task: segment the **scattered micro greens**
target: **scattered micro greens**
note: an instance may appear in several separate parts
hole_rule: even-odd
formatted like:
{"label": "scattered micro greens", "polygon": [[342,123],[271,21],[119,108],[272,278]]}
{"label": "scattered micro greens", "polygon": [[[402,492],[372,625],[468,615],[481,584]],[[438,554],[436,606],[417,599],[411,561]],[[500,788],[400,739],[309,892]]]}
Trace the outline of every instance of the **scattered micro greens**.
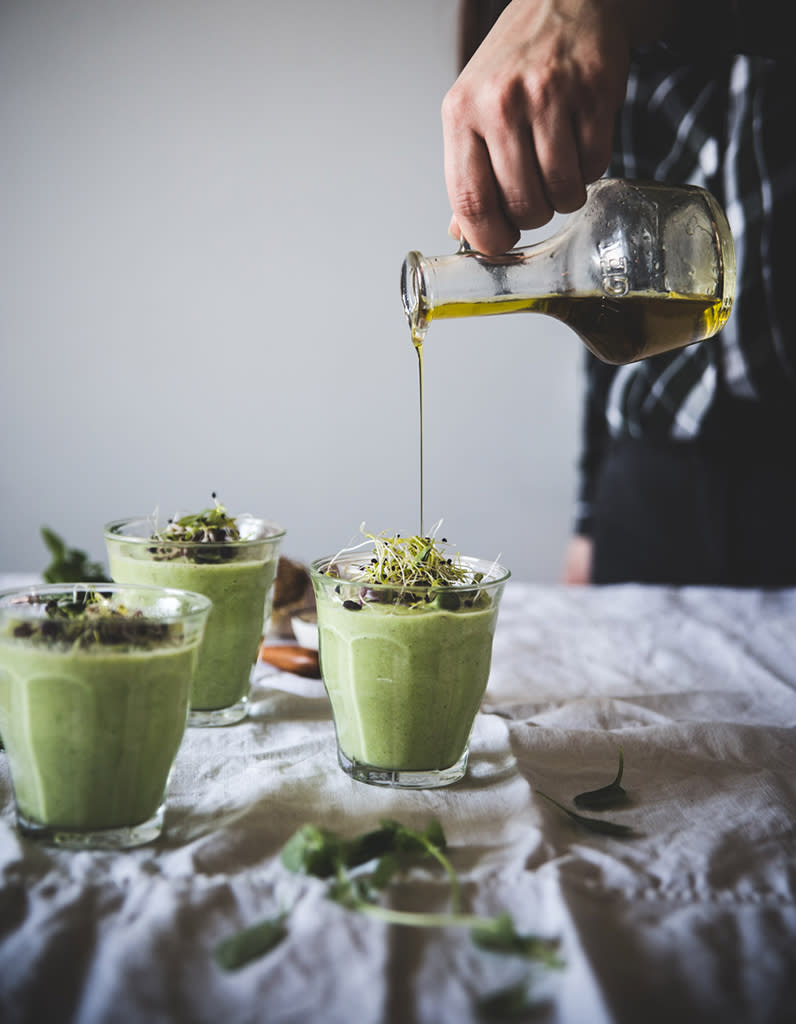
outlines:
{"label": "scattered micro greens", "polygon": [[620,806],[628,802],[627,793],[621,785],[623,770],[623,751],[620,745],[618,768],[616,776],[610,784],[597,789],[578,794],[574,798],[574,804],[580,808],[596,810],[608,809]]}
{"label": "scattered micro greens", "polygon": [[43,541],[51,555],[51,562],[42,574],[46,583],[95,583],[108,582],[109,578],[105,573],[104,568],[100,563],[92,562],[86,552],[76,548],[69,548],[63,539],[50,528],[42,525],[40,532]]}
{"label": "scattered micro greens", "polygon": [[[327,896],[346,908],[390,924],[425,928],[462,927],[468,929],[475,945],[488,952],[519,957],[552,968],[564,966],[556,954],[557,942],[536,936],[518,934],[509,913],[488,917],[462,912],[460,889],[457,874],[446,852],[446,840],[439,821],[432,820],[424,830],[417,830],[385,818],[378,828],[347,839],[332,831],[308,824],[299,829],[287,842],[281,854],[282,865],[293,873],[310,875],[327,881]],[[414,912],[395,910],[375,901],[395,876],[418,861],[434,860],[444,869],[450,882],[450,910],[446,912]],[[226,939],[215,948],[216,962],[227,971],[237,969],[274,948],[285,935],[285,912],[280,913]],[[512,987],[511,1004],[528,1006],[529,988],[527,979],[520,985]],[[499,1008],[503,992],[490,995],[482,1007]],[[371,863],[371,872],[358,870]]]}

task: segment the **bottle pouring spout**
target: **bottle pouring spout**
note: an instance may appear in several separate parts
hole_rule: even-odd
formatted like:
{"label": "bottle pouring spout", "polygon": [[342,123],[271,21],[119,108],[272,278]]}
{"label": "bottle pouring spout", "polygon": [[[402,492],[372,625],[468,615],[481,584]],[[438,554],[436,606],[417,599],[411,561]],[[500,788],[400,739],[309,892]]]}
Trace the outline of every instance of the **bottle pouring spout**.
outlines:
{"label": "bottle pouring spout", "polygon": [[420,344],[428,324],[423,314],[422,307],[422,297],[426,291],[423,279],[423,257],[418,251],[411,251],[407,255],[402,265],[401,274],[401,292],[403,308],[411,329],[412,339],[415,344]]}

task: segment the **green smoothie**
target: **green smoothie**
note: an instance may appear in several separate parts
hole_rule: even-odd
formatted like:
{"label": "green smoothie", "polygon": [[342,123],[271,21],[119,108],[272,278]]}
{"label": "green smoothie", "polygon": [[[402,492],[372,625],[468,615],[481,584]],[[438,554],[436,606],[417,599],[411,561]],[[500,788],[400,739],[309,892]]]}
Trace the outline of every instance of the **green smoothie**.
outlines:
{"label": "green smoothie", "polygon": [[109,552],[110,571],[114,581],[175,587],[203,594],[211,600],[212,604],[190,697],[191,708],[199,710],[224,708],[234,704],[248,694],[250,674],[263,633],[266,603],[276,572],[276,560],[234,561],[204,564],[181,557],[158,561],[144,549],[133,550],[129,555],[112,546]]}
{"label": "green smoothie", "polygon": [[278,525],[248,516],[235,519],[219,504],[212,508],[171,521],[162,528],[148,519],[130,519],[108,524],[105,533],[111,575],[115,581],[175,587],[206,595],[212,602],[190,698],[190,725],[230,724],[246,715],[251,672],[270,611],[270,597],[278,563],[278,550],[284,532]]}
{"label": "green smoothie", "polygon": [[455,763],[466,749],[473,724],[488,681],[493,637],[497,618],[497,603],[483,608],[448,611],[364,602],[357,611],[323,594],[318,603],[319,645],[323,679],[331,702],[340,750],[352,761],[378,768],[409,771],[443,770]]}
{"label": "green smoothie", "polygon": [[458,556],[451,558],[433,538],[365,534],[370,543],[312,563],[311,574],[316,597],[321,671],[332,709],[337,736],[338,758],[343,770],[358,780],[374,784],[419,788],[451,784],[465,774],[471,730],[488,681],[499,602],[509,572],[497,564]]}
{"label": "green smoothie", "polygon": [[[15,609],[3,604],[0,640],[0,725],[10,764],[20,824],[31,829],[59,829],[80,833],[131,827],[151,819],[162,806],[168,777],[184,733],[191,677],[196,666],[202,623],[188,627],[174,618],[169,626],[136,614],[130,635],[99,629],[82,633],[59,633],[47,617],[30,625],[29,618],[14,618]],[[173,616],[176,605],[190,598],[203,623],[208,603],[195,595],[172,596],[168,609]],[[111,588],[114,592],[137,593],[126,588]]]}

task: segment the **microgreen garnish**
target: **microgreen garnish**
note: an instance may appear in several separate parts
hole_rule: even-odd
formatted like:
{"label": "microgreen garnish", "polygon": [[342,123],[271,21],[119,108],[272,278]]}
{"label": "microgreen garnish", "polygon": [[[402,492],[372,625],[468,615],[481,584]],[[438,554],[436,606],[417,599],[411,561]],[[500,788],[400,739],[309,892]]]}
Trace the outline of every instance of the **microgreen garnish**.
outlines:
{"label": "microgreen garnish", "polygon": [[189,543],[221,543],[240,540],[240,534],[236,520],[228,514],[224,506],[217,501],[216,495],[214,491],[212,495],[215,505],[198,513],[185,515],[176,519],[170,519],[163,529],[155,531],[152,540],[174,540]]}
{"label": "microgreen garnish", "polygon": [[237,556],[234,542],[241,541],[241,534],[236,520],[217,499],[216,492],[211,492],[214,506],[197,513],[187,514],[177,518],[170,518],[165,527],[154,529],[151,538],[157,545],[150,550],[156,560],[172,560],[180,557],[192,562],[212,564],[232,560]]}
{"label": "microgreen garnish", "polygon": [[[362,523],[361,532],[366,539],[360,543],[343,549],[325,563],[323,572],[341,582],[336,591],[340,602],[347,610],[358,611],[369,605],[389,605],[433,611],[455,612],[468,609],[489,607],[491,599],[488,583],[495,577],[492,569],[483,570],[484,562],[446,553],[447,538],[435,539],[441,520],[427,536],[403,537],[399,534],[375,534],[367,532]],[[496,561],[492,567],[499,568]]]}
{"label": "microgreen garnish", "polygon": [[52,645],[56,644],[84,649],[100,646],[145,648],[180,639],[181,631],[175,626],[146,617],[141,610],[130,611],[121,605],[113,604],[100,592],[92,590],[60,595],[43,600],[34,596],[28,598],[28,604],[43,604],[45,615],[40,618],[23,618],[11,627],[13,637],[35,643]]}
{"label": "microgreen garnish", "polygon": [[373,543],[373,555],[370,562],[364,567],[364,577],[368,582],[417,586],[465,583],[469,574],[466,568],[460,564],[458,557],[447,557],[444,551],[433,536],[426,537],[414,536],[405,538],[398,535],[390,536],[383,533],[379,535],[366,535]]}
{"label": "microgreen garnish", "polygon": [[535,790],[538,794],[561,810],[579,825],[592,832],[619,837],[626,837],[634,834],[633,827],[607,820],[585,816],[571,810],[541,790]]}
{"label": "microgreen garnish", "polygon": [[[327,896],[347,908],[390,924],[422,928],[462,927],[468,929],[474,943],[483,951],[530,960],[551,968],[564,966],[556,954],[557,942],[536,936],[519,934],[510,915],[504,912],[490,918],[461,911],[461,895],[457,874],[446,852],[447,844],[441,825],[434,819],[422,831],[385,818],[378,828],[347,839],[332,831],[307,824],[294,833],[283,849],[281,859],[283,866],[291,872],[306,874],[327,881]],[[377,902],[381,893],[396,876],[416,862],[435,860],[449,876],[452,908],[446,912],[415,912],[395,910]],[[216,947],[215,957],[220,966],[228,970],[240,968],[257,956],[274,948],[284,935],[284,914],[280,913],[225,940]],[[481,1003],[482,1009],[492,1004],[498,1009],[503,994],[493,994]],[[528,1008],[528,978],[515,988]],[[372,868],[369,872],[361,870],[370,864]],[[513,998],[513,1005],[519,1005],[519,998]]]}
{"label": "microgreen garnish", "polygon": [[50,553],[52,561],[42,574],[46,583],[110,582],[101,563],[91,561],[86,552],[76,548],[69,548],[61,537],[48,527],[42,526],[40,530],[41,537]]}
{"label": "microgreen garnish", "polygon": [[[444,546],[447,542],[444,537],[439,542],[434,535],[440,524],[427,537],[415,536],[403,537],[399,534],[374,534],[366,532],[363,524],[361,531],[366,539],[361,545],[339,554],[345,554],[364,546],[368,547],[369,557],[356,567],[355,571],[348,569],[347,578],[367,584],[383,584],[407,588],[420,587],[440,587],[480,582],[483,577],[481,573],[473,573],[461,560],[459,555],[449,556]],[[328,571],[333,574],[336,559],[332,559]]]}
{"label": "microgreen garnish", "polygon": [[620,745],[618,771],[613,781],[608,785],[576,795],[574,799],[575,805],[582,808],[595,810],[612,808],[627,803],[628,799],[627,794],[621,784],[623,772],[623,751]]}

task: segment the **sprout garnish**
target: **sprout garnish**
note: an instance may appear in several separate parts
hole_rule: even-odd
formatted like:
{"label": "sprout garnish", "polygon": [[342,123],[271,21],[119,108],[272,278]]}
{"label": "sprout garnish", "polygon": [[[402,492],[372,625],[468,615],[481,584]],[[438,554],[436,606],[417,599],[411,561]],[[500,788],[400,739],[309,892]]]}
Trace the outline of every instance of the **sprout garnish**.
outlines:
{"label": "sprout garnish", "polygon": [[15,638],[48,645],[56,644],[83,649],[99,646],[145,648],[181,639],[181,628],[146,617],[140,609],[131,610],[120,604],[113,604],[103,593],[94,590],[75,592],[48,597],[45,601],[31,595],[27,600],[27,604],[44,604],[44,616],[37,619],[24,618],[11,626],[11,633]]}
{"label": "sprout garnish", "polygon": [[216,492],[211,493],[215,506],[199,512],[169,519],[165,527],[154,529],[150,539],[159,546],[151,548],[151,552],[156,560],[171,560],[182,557],[191,562],[212,564],[233,560],[236,556],[236,548],[232,545],[242,539],[237,521],[217,499]]}
{"label": "sprout garnish", "polygon": [[366,532],[363,523],[360,529],[366,539],[360,544],[339,552],[330,562],[326,572],[334,576],[336,564],[341,557],[365,547],[369,548],[370,558],[358,566],[346,565],[346,579],[364,584],[397,586],[403,588],[463,586],[481,583],[484,575],[463,564],[458,554],[450,558],[442,545],[448,544],[446,538],[437,541],[435,535],[441,525],[440,520],[428,536],[403,537],[399,534],[391,535],[385,532],[374,534]]}
{"label": "sprout garnish", "polygon": [[218,502],[215,491],[211,495],[215,503],[214,507],[205,509],[198,513],[186,515],[176,519],[172,518],[164,528],[153,533],[152,540],[170,541],[174,540],[189,543],[220,543],[240,540],[240,532],[235,518],[229,515],[225,507]]}

